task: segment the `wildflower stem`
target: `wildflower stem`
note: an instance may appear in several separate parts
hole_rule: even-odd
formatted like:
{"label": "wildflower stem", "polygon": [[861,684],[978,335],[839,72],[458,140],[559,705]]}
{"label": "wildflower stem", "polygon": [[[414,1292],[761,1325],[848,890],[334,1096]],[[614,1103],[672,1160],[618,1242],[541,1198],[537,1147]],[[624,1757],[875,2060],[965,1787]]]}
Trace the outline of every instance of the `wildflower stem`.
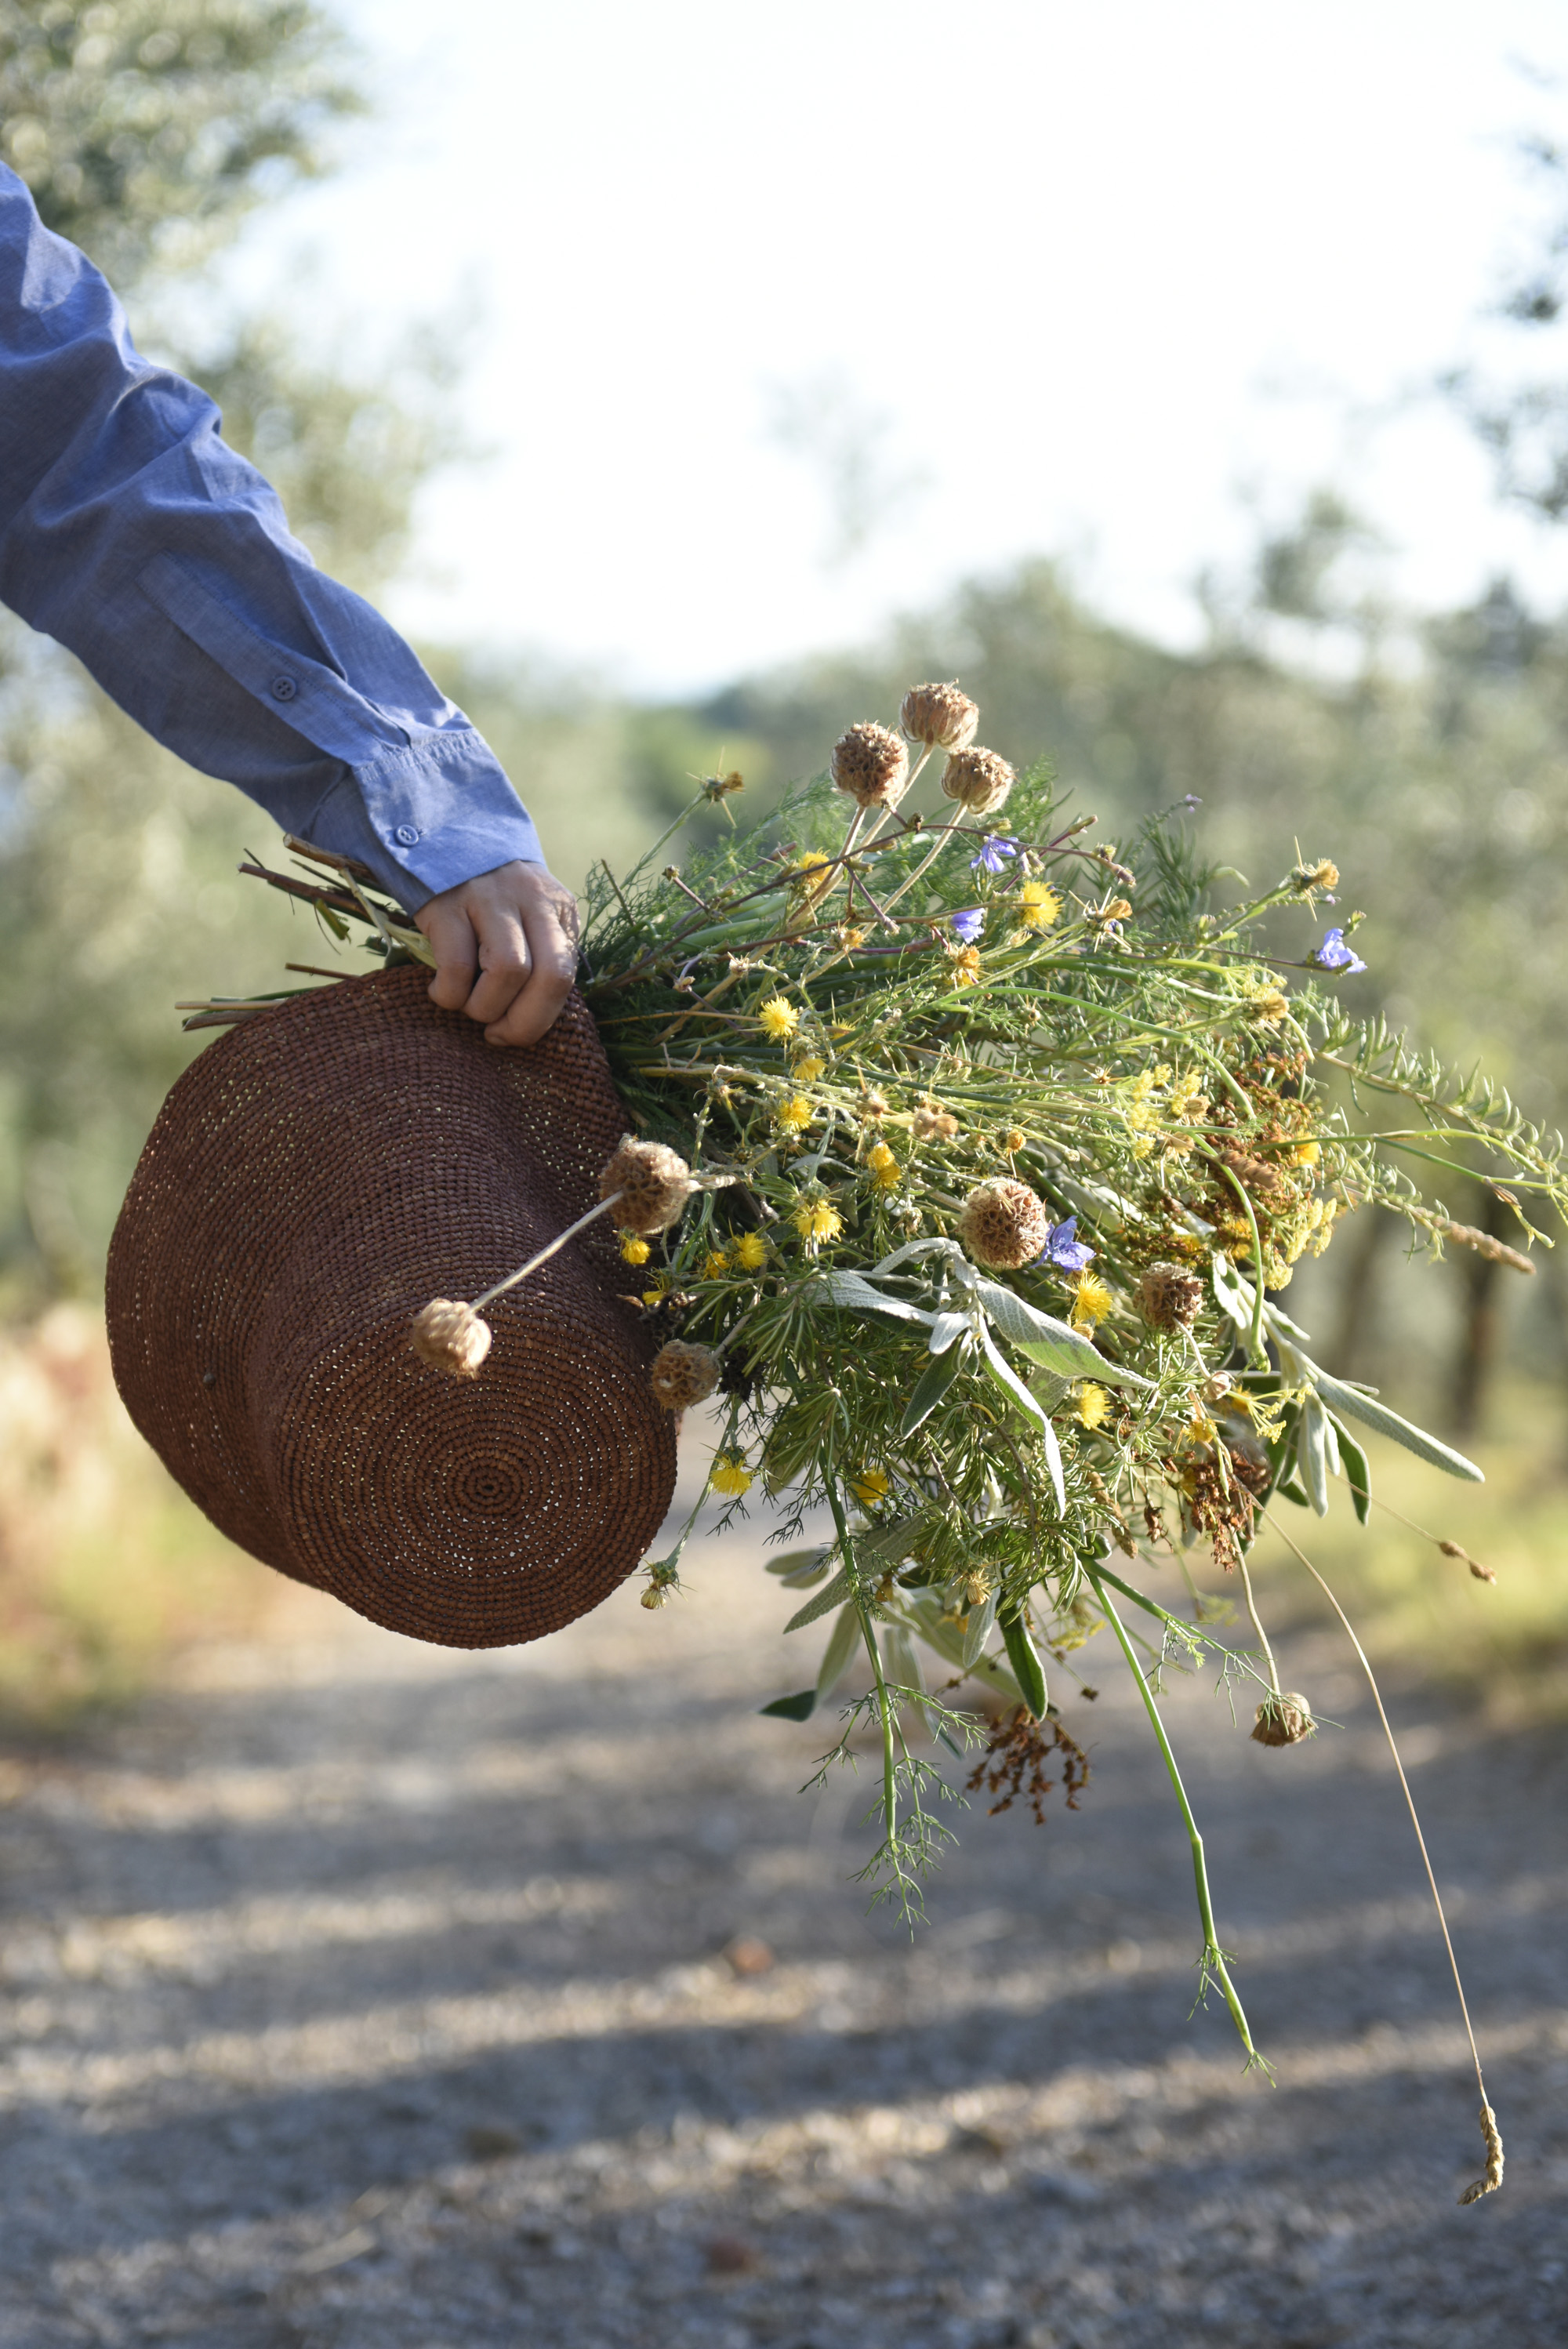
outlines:
{"label": "wildflower stem", "polygon": [[516,1285],[558,1251],[580,1232],[619,1203],[624,1194],[618,1191],[583,1215],[520,1268],[471,1301],[472,1310],[480,1310],[495,1298]]}
{"label": "wildflower stem", "polygon": [[886,902],[886,909],[889,914],[899,902],[923,876],[942,849],[959,828],[956,824],[951,823],[940,826],[932,846],[924,858],[915,870],[892,895]]}
{"label": "wildflower stem", "polygon": [[1478,2199],[1501,2186],[1502,2165],[1501,2146],[1487,2094],[1479,2050],[1446,1916],[1418,1813],[1372,1666],[1351,1622],[1324,1578],[1282,1525],[1260,1511],[1260,1518],[1275,1531],[1322,1590],[1356,1651],[1369,1686],[1408,1808],[1447,1951],[1481,2103],[1483,2134],[1488,2147],[1487,2175],[1459,2198],[1463,2204]]}
{"label": "wildflower stem", "polygon": [[[895,1851],[896,1816],[896,1761],[893,1715],[872,1621],[857,1588],[854,1599],[876,1686],[882,1744],[884,1832],[890,1854]],[[825,1454],[822,1460],[823,1480],[841,1548],[852,1587],[858,1581],[851,1541],[841,1494]]]}
{"label": "wildflower stem", "polygon": [[1221,1988],[1235,2027],[1251,2064],[1269,2067],[1253,2044],[1244,2011],[1230,1977],[1215,1927],[1202,1842],[1157,1703],[1119,1617],[1096,1570],[1086,1566],[1085,1571],[1111,1625],[1125,1659],[1137,1682],[1190,1837],[1198,1906],[1204,1940],[1202,1965],[1205,1975],[1212,1974]]}
{"label": "wildflower stem", "polygon": [[1248,1614],[1262,1648],[1266,1661],[1271,1692],[1277,1696],[1283,1693],[1274,1654],[1256,1607],[1253,1592],[1244,1553],[1238,1548],[1237,1560]]}

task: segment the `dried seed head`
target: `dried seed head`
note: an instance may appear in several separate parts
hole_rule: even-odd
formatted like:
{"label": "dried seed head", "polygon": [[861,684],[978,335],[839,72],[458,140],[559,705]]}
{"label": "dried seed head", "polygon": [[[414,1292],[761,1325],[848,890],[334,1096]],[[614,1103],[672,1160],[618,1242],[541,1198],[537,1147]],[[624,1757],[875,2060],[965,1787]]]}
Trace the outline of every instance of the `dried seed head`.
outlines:
{"label": "dried seed head", "polygon": [[942,777],[942,791],[973,814],[989,814],[1003,805],[1016,780],[1015,771],[999,754],[984,748],[965,748],[949,753]]}
{"label": "dried seed head", "polygon": [[830,768],[834,786],[855,800],[861,807],[895,807],[906,789],[909,778],[908,747],[899,736],[876,723],[863,722],[851,726],[834,745]]}
{"label": "dried seed head", "polygon": [[422,1361],[455,1378],[475,1379],[491,1346],[492,1330],[467,1302],[436,1298],[412,1319],[409,1343]]}
{"label": "dried seed head", "polygon": [[875,1088],[865,1088],[859,1095],[856,1105],[861,1119],[879,1123],[888,1113],[889,1104],[885,1095]]}
{"label": "dried seed head", "polygon": [[650,1369],[650,1381],[655,1397],[667,1409],[678,1413],[705,1400],[716,1391],[722,1367],[720,1357],[711,1349],[676,1340],[667,1342],[656,1356]]}
{"label": "dried seed head", "polygon": [[688,1165],[672,1148],[627,1135],[598,1178],[601,1201],[608,1201],[620,1193],[618,1221],[622,1226],[640,1235],[664,1231],[677,1221],[693,1186]]}
{"label": "dried seed head", "polygon": [[915,1140],[952,1140],[958,1133],[958,1121],[951,1112],[928,1103],[916,1108],[912,1116],[912,1134]]}
{"label": "dried seed head", "polygon": [[978,726],[978,708],[954,682],[929,683],[912,688],[905,696],[900,711],[900,724],[904,736],[928,749],[938,748],[950,751],[967,749],[973,742]]}
{"label": "dried seed head", "polygon": [[993,1268],[1017,1269],[1042,1254],[1052,1227],[1048,1208],[1028,1185],[1015,1178],[1000,1177],[983,1183],[969,1193],[959,1219],[959,1237],[975,1261]]}
{"label": "dried seed head", "polygon": [[1270,1692],[1257,1707],[1253,1740],[1274,1748],[1300,1742],[1315,1734],[1316,1725],[1308,1701],[1298,1692]]}
{"label": "dried seed head", "polygon": [[1146,1270],[1134,1292],[1134,1300],[1144,1320],[1152,1328],[1168,1332],[1192,1327],[1202,1300],[1204,1284],[1197,1275],[1171,1263],[1157,1263]]}

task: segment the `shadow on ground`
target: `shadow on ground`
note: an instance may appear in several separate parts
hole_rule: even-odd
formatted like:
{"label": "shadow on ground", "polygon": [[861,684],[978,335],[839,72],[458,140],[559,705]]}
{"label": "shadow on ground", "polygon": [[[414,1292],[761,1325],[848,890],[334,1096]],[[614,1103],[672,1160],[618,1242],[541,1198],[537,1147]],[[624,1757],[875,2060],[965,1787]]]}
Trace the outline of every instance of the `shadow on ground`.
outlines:
{"label": "shadow on ground", "polygon": [[1454,2196],[1480,2164],[1474,2087],[1400,1799],[1357,1687],[1332,1650],[1300,1641],[1287,1672],[1344,1724],[1307,1749],[1262,1753],[1204,1687],[1179,1691],[1171,1715],[1203,1819],[1226,1940],[1278,2085],[1244,2075],[1219,2004],[1191,2017],[1195,1941],[1187,1847],[1129,1692],[1061,1698],[1097,1765],[1080,1810],[1048,1826],[972,1811],[914,1944],[852,1885],[869,1781],[798,1795],[824,1738],[754,1711],[804,1675],[778,1636],[789,1603],[738,1542],[700,1566],[695,1596],[651,1619],[630,1592],[542,1649],[480,1658],[413,1649],[310,1599],[287,1640],[197,1660],[183,1682],[108,1733],[3,1762],[6,2054],[0,2085],[5,2349],[170,2341],[198,2349],[1560,2349],[1567,2332],[1568,1754],[1549,1735],[1494,1736],[1412,1694],[1400,1710],[1510,2149],[1505,2193],[1464,2211]]}

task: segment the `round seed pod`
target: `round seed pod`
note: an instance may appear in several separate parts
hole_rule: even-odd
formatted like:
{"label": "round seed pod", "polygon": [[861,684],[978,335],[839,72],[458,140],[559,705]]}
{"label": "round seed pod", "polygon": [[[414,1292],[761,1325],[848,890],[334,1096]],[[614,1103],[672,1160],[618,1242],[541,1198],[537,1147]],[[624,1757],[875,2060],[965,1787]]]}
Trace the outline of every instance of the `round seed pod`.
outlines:
{"label": "round seed pod", "polygon": [[662,1232],[676,1223],[693,1187],[689,1166],[671,1147],[627,1135],[599,1176],[600,1199],[607,1201],[620,1194],[618,1221],[622,1226],[642,1236]]}
{"label": "round seed pod", "polygon": [[650,1382],[657,1401],[671,1412],[680,1412],[707,1399],[716,1391],[723,1366],[720,1356],[709,1348],[676,1340],[667,1342],[656,1356],[650,1369]]}
{"label": "round seed pod", "polygon": [[1274,1748],[1304,1741],[1315,1733],[1316,1726],[1308,1700],[1299,1692],[1269,1693],[1257,1707],[1252,1740]]}
{"label": "round seed pod", "polygon": [[851,726],[834,745],[830,763],[831,778],[837,789],[854,799],[860,807],[895,807],[905,791],[909,778],[908,747],[899,736],[876,723],[863,722]]}
{"label": "round seed pod", "polygon": [[916,1141],[931,1140],[948,1141],[955,1137],[959,1130],[958,1120],[952,1112],[929,1104],[917,1106],[912,1116],[912,1134]]}
{"label": "round seed pod", "polygon": [[1134,1292],[1134,1301],[1145,1322],[1154,1329],[1168,1332],[1192,1327],[1203,1297],[1203,1283],[1197,1275],[1171,1262],[1155,1263],[1145,1271]]}
{"label": "round seed pod", "polygon": [[493,1334],[488,1323],[466,1302],[436,1298],[424,1307],[412,1321],[409,1340],[415,1352],[428,1365],[457,1378],[475,1379],[490,1348]]}
{"label": "round seed pod", "polygon": [[966,749],[974,742],[979,714],[977,705],[953,682],[927,683],[912,688],[905,696],[900,712],[900,726],[905,736],[927,748],[939,748],[949,751]]}
{"label": "round seed pod", "polygon": [[940,784],[944,794],[973,814],[988,814],[1002,807],[1016,780],[1014,769],[998,754],[985,748],[966,748],[950,753],[945,763]]}
{"label": "round seed pod", "polygon": [[1022,1181],[1004,1176],[983,1183],[969,1193],[959,1219],[959,1237],[975,1261],[994,1269],[1016,1269],[1034,1260],[1046,1246],[1052,1227],[1049,1211],[1036,1193]]}

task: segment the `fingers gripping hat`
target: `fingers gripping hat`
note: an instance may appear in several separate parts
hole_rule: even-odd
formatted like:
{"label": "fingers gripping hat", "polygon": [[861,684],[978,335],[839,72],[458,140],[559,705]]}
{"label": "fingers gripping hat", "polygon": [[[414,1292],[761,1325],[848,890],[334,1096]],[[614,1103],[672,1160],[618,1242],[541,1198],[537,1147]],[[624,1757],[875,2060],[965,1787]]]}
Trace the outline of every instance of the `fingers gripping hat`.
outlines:
{"label": "fingers gripping hat", "polygon": [[171,1089],[133,1177],[111,1246],[106,1305],[116,1379],[132,1419],[181,1486],[229,1537],[259,1558],[392,1630],[435,1643],[478,1649],[542,1637],[602,1600],[636,1565],[667,1510],[674,1482],[674,1428],[648,1385],[651,1345],[618,1293],[624,1280],[613,1234],[597,1223],[488,1309],[495,1336],[480,1377],[455,1379],[423,1362],[409,1345],[410,1321],[432,1296],[474,1297],[598,1202],[598,1175],[627,1129],[591,1015],[576,996],[537,1046],[496,1050],[467,1019],[429,1005],[424,971],[403,967],[304,993],[227,1031]]}

